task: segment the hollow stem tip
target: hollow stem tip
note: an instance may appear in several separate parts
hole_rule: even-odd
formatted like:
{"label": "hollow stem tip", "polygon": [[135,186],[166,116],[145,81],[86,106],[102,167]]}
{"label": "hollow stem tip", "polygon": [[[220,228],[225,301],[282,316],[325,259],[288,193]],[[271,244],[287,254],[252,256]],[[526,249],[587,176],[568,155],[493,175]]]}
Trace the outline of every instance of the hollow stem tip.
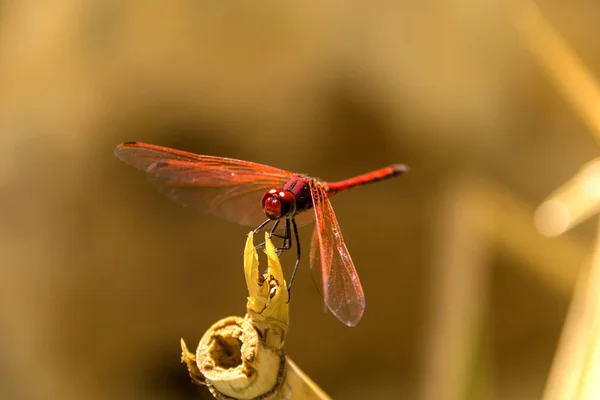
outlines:
{"label": "hollow stem tip", "polygon": [[[191,353],[182,339],[182,361],[186,364],[193,381],[199,384],[206,384],[215,398],[229,399],[280,398],[282,391],[289,390],[290,379],[300,375],[289,372],[290,368],[283,349],[283,344],[288,326],[288,293],[281,266],[274,246],[266,234],[265,241],[265,251],[268,262],[267,272],[263,275],[259,273],[258,255],[253,242],[253,233],[249,233],[244,252],[244,271],[248,290],[247,313],[245,317],[227,317],[214,324],[203,336],[195,354]],[[307,385],[308,380],[304,380],[303,385]]]}

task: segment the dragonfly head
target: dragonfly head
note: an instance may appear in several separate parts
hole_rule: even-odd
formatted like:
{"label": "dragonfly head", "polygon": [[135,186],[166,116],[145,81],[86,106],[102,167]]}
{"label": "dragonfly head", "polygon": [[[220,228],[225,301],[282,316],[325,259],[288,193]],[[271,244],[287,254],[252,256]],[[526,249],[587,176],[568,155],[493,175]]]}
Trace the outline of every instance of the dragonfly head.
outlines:
{"label": "dragonfly head", "polygon": [[276,220],[287,217],[292,217],[296,211],[296,198],[291,192],[276,188],[270,190],[263,195],[262,202],[263,209],[267,217],[272,220]]}

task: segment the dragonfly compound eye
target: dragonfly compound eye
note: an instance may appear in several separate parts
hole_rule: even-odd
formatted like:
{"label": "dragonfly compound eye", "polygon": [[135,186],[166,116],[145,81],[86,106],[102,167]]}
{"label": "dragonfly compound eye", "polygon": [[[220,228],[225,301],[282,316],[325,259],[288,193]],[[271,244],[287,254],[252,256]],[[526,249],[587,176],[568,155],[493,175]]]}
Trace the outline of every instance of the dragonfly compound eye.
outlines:
{"label": "dragonfly compound eye", "polygon": [[262,202],[263,209],[266,215],[270,219],[275,220],[286,217],[290,217],[294,215],[296,210],[296,199],[293,194],[288,191],[285,191],[281,189],[271,189],[263,195]]}

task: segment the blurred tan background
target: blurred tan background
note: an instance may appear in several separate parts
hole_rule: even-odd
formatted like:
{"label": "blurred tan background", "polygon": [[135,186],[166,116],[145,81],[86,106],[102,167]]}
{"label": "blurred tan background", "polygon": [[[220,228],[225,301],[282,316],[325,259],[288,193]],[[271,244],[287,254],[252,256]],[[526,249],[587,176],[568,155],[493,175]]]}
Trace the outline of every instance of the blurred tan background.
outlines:
{"label": "blurred tan background", "polygon": [[[119,162],[111,152],[120,141],[143,141],[199,153],[246,159],[331,180],[342,179],[396,162],[409,164],[411,171],[402,178],[352,190],[332,202],[364,287],[367,307],[362,322],[351,330],[326,313],[308,272],[307,250],[294,286],[287,351],[293,360],[335,399],[532,399],[541,398],[578,272],[594,240],[594,225],[587,222],[568,235],[549,240],[536,231],[533,212],[543,199],[599,153],[591,130],[551,78],[519,27],[522,1],[510,7],[494,1],[358,2],[136,1],[64,1],[48,3],[4,2],[0,5],[0,339],[0,399],[209,399],[208,390],[192,385],[180,358],[180,336],[193,348],[205,330],[220,317],[244,314],[246,295],[241,264],[246,229],[181,207],[157,193],[140,173]],[[541,11],[593,73],[600,74],[600,3],[541,1]],[[308,250],[311,227],[299,231]],[[282,258],[289,275],[294,255]]]}

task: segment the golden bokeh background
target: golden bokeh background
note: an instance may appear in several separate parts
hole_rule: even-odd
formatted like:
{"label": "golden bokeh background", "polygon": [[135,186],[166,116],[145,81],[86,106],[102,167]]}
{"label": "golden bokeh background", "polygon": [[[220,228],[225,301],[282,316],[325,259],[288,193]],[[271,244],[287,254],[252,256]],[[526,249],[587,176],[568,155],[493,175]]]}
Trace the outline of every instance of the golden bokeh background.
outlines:
{"label": "golden bokeh background", "polygon": [[[579,90],[563,57],[579,60],[578,68],[600,77],[600,4],[593,1],[539,2],[539,10],[526,1],[339,2],[153,1],[61,1],[47,3],[3,2],[0,6],[0,327],[0,399],[209,399],[208,390],[192,385],[180,358],[180,336],[193,348],[205,330],[220,317],[244,314],[246,296],[241,257],[248,229],[185,209],[158,194],[140,173],[119,162],[113,155],[115,145],[124,141],[143,141],[198,153],[246,159],[335,181],[396,162],[412,167],[406,176],[338,195],[332,202],[365,291],[367,308],[361,324],[350,329],[322,310],[322,302],[307,271],[311,227],[300,230],[305,251],[291,302],[291,325],[285,348],[289,356],[335,399],[531,399],[542,398],[577,277],[593,248],[596,226],[586,222],[565,235],[549,239],[536,230],[533,213],[546,197],[599,154],[592,110],[599,107],[593,91]],[[557,52],[544,24],[549,24],[567,50]],[[295,255],[284,255],[284,268],[290,274]]]}

